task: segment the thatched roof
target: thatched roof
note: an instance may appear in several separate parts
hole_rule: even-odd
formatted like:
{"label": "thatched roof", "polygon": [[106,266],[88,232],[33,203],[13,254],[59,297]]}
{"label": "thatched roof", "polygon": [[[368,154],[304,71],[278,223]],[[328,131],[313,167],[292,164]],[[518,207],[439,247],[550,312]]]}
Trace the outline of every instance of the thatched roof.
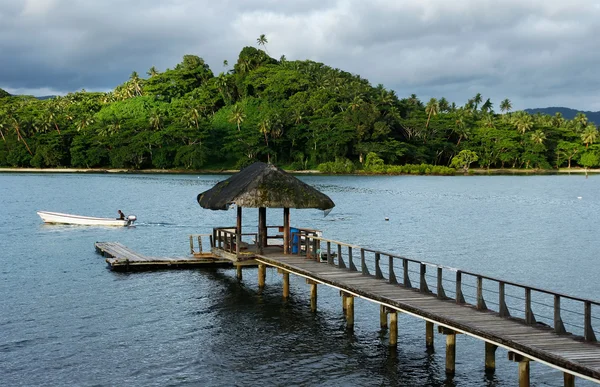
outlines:
{"label": "thatched roof", "polygon": [[231,204],[249,208],[265,207],[270,208],[315,208],[327,211],[335,206],[332,200],[326,195],[273,165],[257,162],[243,169],[226,180],[220,182],[210,189],[198,195],[197,200],[203,208],[214,210],[227,210]]}

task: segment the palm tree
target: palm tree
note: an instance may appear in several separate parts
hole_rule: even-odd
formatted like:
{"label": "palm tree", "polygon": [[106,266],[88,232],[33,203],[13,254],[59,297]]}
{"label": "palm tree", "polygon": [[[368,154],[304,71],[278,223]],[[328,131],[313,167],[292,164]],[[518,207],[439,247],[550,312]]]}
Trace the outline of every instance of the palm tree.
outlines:
{"label": "palm tree", "polygon": [[267,38],[266,38],[265,34],[261,34],[257,40],[257,44],[260,46],[264,46],[262,47],[264,48],[266,53],[269,54],[268,51],[266,47],[266,45],[268,42]]}
{"label": "palm tree", "polygon": [[573,121],[575,122],[577,130],[580,131],[586,128],[588,123],[588,119],[586,115],[582,112],[578,112],[574,118]]}
{"label": "palm tree", "polygon": [[155,67],[156,66],[152,66],[147,72],[147,75],[151,77],[151,78],[156,76],[160,74],[159,73]]}
{"label": "palm tree", "polygon": [[588,148],[589,144],[593,144],[596,140],[598,135],[598,131],[596,127],[593,125],[589,125],[587,126],[586,126],[582,134],[581,135],[582,142],[586,145],[586,149]]}
{"label": "palm tree", "polygon": [[157,110],[153,110],[150,115],[149,122],[152,128],[157,131],[161,129],[162,125],[162,117],[158,111]]}
{"label": "palm tree", "polygon": [[500,105],[500,108],[503,113],[507,113],[511,111],[512,109],[512,105],[511,101],[507,98],[503,100]]}
{"label": "palm tree", "polygon": [[227,68],[229,64],[228,65],[228,60],[223,60],[223,67],[226,68]]}
{"label": "palm tree", "polygon": [[552,123],[554,127],[558,128],[562,126],[564,124],[565,120],[560,112],[556,112],[554,116],[552,118]]}
{"label": "palm tree", "polygon": [[77,122],[77,131],[79,132],[83,130],[93,123],[94,122],[91,116],[85,115]]}
{"label": "palm tree", "polygon": [[270,163],[270,155],[268,152],[268,145],[269,147],[268,138],[268,134],[270,130],[271,126],[271,122],[268,118],[264,118],[259,124],[259,130],[264,136],[265,142],[267,149],[267,153],[268,163]]}
{"label": "palm tree", "polygon": [[474,111],[477,111],[478,107],[478,106],[482,101],[482,95],[479,93],[477,93],[473,99],[472,100],[473,104],[474,102]]}
{"label": "palm tree", "polygon": [[439,101],[438,103],[440,112],[448,112],[450,109],[450,105],[449,103],[445,97],[442,97]]}
{"label": "palm tree", "polygon": [[493,107],[493,103],[491,101],[489,97],[481,107],[481,112],[487,113],[488,112],[492,112]]}
{"label": "palm tree", "polygon": [[513,124],[520,133],[523,134],[527,131],[532,128],[533,124],[533,120],[529,114],[523,111],[519,111],[513,118]]}
{"label": "palm tree", "polygon": [[531,141],[536,144],[543,144],[543,143],[546,139],[546,137],[544,132],[540,130],[536,130],[535,132],[531,134]]}
{"label": "palm tree", "polygon": [[425,108],[425,112],[429,115],[428,116],[426,124],[426,128],[427,130],[432,115],[437,115],[439,111],[439,106],[438,102],[436,98],[431,98],[429,102],[427,104]]}
{"label": "palm tree", "polygon": [[235,104],[233,107],[229,121],[229,122],[233,122],[237,124],[238,132],[241,131],[240,126],[243,121],[244,121],[245,117],[245,115],[242,108],[239,104]]}

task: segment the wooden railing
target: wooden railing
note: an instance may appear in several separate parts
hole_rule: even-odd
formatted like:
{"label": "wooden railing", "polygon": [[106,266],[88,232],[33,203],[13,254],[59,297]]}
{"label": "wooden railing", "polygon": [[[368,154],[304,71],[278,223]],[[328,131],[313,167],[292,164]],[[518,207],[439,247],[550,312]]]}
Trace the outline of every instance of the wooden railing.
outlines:
{"label": "wooden railing", "polygon": [[212,234],[189,234],[190,252],[192,254],[201,254],[206,252],[210,252],[210,249],[206,251],[202,248],[206,244],[203,244],[203,238],[204,240],[208,239],[209,244],[209,248],[214,247],[214,240]]}
{"label": "wooden railing", "polygon": [[501,317],[518,319],[529,325],[548,326],[558,334],[574,334],[589,342],[596,342],[598,331],[594,330],[594,324],[600,325],[600,302],[564,294],[467,271],[421,261],[320,237],[306,232],[302,241],[303,248],[297,248],[297,253],[330,265],[361,273],[400,286],[436,296],[441,299],[452,300],[459,304],[470,305],[480,310],[494,311]]}
{"label": "wooden railing", "polygon": [[239,234],[235,232],[235,227],[218,227],[213,229],[213,236],[214,245],[212,246],[230,253],[234,254],[238,257],[240,257],[240,252],[243,248],[242,245],[254,248],[254,252],[258,252],[256,244],[244,241],[244,237],[253,237],[253,241],[257,240],[258,234],[256,233],[243,233]]}

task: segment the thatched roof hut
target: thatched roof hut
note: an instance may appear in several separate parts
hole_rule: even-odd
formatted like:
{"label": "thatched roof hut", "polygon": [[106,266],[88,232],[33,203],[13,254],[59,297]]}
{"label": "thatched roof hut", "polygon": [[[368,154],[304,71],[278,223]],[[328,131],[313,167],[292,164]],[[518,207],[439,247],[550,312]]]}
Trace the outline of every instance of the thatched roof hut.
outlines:
{"label": "thatched roof hut", "polygon": [[256,162],[197,196],[198,203],[204,208],[214,210],[227,210],[233,205],[237,205],[238,211],[237,233],[241,233],[241,208],[259,208],[259,233],[266,237],[266,208],[284,208],[284,225],[285,229],[284,238],[286,243],[289,231],[289,208],[314,208],[324,210],[329,210],[335,206],[334,202],[326,195],[279,168],[273,165],[260,162]]}

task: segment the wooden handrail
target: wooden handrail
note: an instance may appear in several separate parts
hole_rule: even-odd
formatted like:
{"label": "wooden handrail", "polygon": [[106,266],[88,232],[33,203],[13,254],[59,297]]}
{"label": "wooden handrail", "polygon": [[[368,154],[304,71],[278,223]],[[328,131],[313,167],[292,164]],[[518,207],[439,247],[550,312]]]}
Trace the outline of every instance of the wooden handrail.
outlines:
{"label": "wooden handrail", "polygon": [[[463,286],[465,276],[475,277],[476,286],[472,286],[476,291],[476,300],[473,306],[480,310],[489,310],[483,296],[483,280],[495,282],[498,289],[490,291],[498,293],[497,308],[496,312],[503,317],[511,317],[506,298],[507,296],[520,298],[525,301],[523,306],[525,314],[524,322],[528,324],[535,324],[536,320],[532,308],[532,292],[540,293],[553,296],[553,306],[548,306],[554,309],[553,328],[557,334],[567,333],[561,315],[561,299],[571,300],[583,304],[580,312],[567,310],[575,314],[583,316],[583,338],[587,341],[597,341],[591,320],[598,318],[592,316],[592,306],[600,306],[600,301],[596,301],[521,284],[467,271],[423,261],[408,258],[394,254],[367,248],[318,236],[311,232],[307,234],[300,231],[291,234],[305,238],[298,240],[298,254],[302,253],[304,248],[308,258],[313,258],[316,251],[321,250],[321,243],[327,243],[327,264],[360,272],[364,275],[386,280],[390,283],[397,284],[396,275],[394,269],[394,260],[402,261],[402,281],[401,286],[426,293],[433,293],[428,286],[426,278],[427,266],[436,268],[437,276],[436,297],[444,299],[453,299],[446,295],[443,285],[442,276],[444,271],[455,273],[455,283],[456,287],[454,299],[458,304],[466,304]],[[506,293],[506,286],[522,289],[524,293],[524,299],[518,296],[513,296]],[[419,274],[419,285],[413,288],[409,272]],[[331,251],[336,249],[331,245],[337,245],[337,259],[331,258]],[[420,266],[418,270],[410,270],[409,264]],[[346,263],[342,254],[343,248],[347,249]],[[384,273],[381,266],[387,264],[388,272]],[[359,268],[355,262],[357,258],[361,259]],[[374,267],[374,275],[369,271],[369,267]],[[389,259],[380,259],[385,255]],[[451,277],[445,280],[452,281]]]}

